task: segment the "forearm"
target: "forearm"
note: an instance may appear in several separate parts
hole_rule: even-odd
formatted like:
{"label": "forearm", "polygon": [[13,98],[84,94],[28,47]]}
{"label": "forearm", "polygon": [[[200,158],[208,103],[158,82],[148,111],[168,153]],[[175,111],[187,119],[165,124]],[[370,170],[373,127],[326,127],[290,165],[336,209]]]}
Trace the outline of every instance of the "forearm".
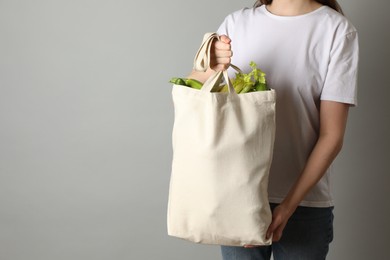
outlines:
{"label": "forearm", "polygon": [[343,134],[323,134],[318,140],[309,158],[303,171],[298,179],[290,190],[288,194],[282,203],[288,210],[292,214],[301,201],[302,201],[307,194],[316,184],[323,176],[341,149],[343,140]]}
{"label": "forearm", "polygon": [[202,72],[193,70],[188,77],[188,78],[195,79],[203,83],[212,75],[213,71],[214,70],[209,69],[205,72]]}
{"label": "forearm", "polygon": [[349,105],[347,104],[331,101],[321,101],[320,108],[320,126],[319,137],[315,146],[311,153],[301,174],[297,181],[294,184],[285,198],[282,203],[284,209],[290,214],[292,214],[300,203],[311,189],[323,176],[337,155],[341,151],[348,115]]}
{"label": "forearm", "polygon": [[[282,235],[283,230],[292,214],[313,186],[319,181],[341,149],[343,136],[343,131],[338,134],[332,133],[330,134],[321,134],[307,161],[306,165],[300,176],[291,189],[281,204],[273,210],[272,223],[268,228],[266,237],[269,238],[273,233],[273,241],[279,241]],[[342,127],[338,129],[342,131]]]}

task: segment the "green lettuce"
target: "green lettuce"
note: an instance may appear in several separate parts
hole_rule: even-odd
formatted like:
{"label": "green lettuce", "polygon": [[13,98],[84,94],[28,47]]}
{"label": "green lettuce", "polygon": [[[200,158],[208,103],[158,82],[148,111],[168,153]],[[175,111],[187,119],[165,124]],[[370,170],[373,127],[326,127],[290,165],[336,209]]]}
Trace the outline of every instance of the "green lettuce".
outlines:
{"label": "green lettuce", "polygon": [[[247,74],[238,72],[235,74],[236,76],[232,81],[233,86],[236,91],[236,93],[240,94],[257,91],[262,91],[269,90],[269,89],[266,82],[266,74],[261,70],[257,68],[257,64],[251,60],[250,65],[251,69],[252,67],[252,71],[248,73]],[[218,91],[221,92],[228,92],[228,88],[226,84]]]}

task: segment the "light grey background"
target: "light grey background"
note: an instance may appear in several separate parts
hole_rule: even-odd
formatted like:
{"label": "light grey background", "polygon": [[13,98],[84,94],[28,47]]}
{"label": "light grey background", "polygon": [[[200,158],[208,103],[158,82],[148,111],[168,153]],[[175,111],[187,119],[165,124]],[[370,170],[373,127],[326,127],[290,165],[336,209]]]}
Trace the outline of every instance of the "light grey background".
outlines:
{"label": "light grey background", "polygon": [[[83,0],[38,0],[34,1],[0,0],[0,260],[38,260],[163,259],[171,260],[220,259],[219,247],[198,245],[166,236],[166,208],[171,158],[171,134],[173,115],[169,79],[174,76],[186,76],[191,68],[193,58],[204,32],[215,31],[227,14],[244,6],[251,6],[254,1],[189,1],[169,0],[165,1]],[[329,259],[388,259],[390,206],[389,123],[390,116],[389,95],[389,15],[390,3],[385,1],[344,0],[340,2],[349,18],[359,30],[361,53],[359,87],[359,106],[351,110],[344,148],[336,161],[336,172],[334,176],[335,208],[335,239],[331,246]]]}

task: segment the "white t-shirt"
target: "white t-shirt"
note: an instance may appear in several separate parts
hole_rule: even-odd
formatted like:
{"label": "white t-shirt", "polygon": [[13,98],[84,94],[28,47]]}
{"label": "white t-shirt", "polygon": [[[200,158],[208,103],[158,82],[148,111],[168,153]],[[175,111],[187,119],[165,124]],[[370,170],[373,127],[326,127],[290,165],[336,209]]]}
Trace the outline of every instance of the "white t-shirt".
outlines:
{"label": "white t-shirt", "polygon": [[[217,34],[227,34],[232,40],[231,44],[233,53],[232,64],[236,65],[246,72],[250,71],[249,62],[253,61],[257,63],[258,67],[265,72],[268,85],[276,91],[276,133],[273,160],[270,172],[269,185],[269,202],[280,203],[301,173],[312,150],[319,136],[319,118],[320,100],[328,100],[357,105],[357,94],[358,38],[355,28],[344,16],[327,6],[323,6],[307,14],[295,16],[278,16],[271,13],[263,5],[257,8],[245,8],[228,15],[218,29]],[[330,176],[333,167],[329,167],[324,176],[299,205],[303,206],[322,207],[333,206],[331,191]],[[230,76],[234,78],[234,71],[229,69]]]}

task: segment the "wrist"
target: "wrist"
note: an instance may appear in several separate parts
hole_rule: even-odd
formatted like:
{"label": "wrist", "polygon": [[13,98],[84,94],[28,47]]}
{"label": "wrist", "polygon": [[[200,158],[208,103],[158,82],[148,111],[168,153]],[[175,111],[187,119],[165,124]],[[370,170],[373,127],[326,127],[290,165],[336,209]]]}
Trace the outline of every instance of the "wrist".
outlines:
{"label": "wrist", "polygon": [[293,214],[298,206],[299,203],[295,203],[290,200],[288,198],[284,199],[280,204],[280,207],[282,207],[286,213],[287,214],[290,216]]}

